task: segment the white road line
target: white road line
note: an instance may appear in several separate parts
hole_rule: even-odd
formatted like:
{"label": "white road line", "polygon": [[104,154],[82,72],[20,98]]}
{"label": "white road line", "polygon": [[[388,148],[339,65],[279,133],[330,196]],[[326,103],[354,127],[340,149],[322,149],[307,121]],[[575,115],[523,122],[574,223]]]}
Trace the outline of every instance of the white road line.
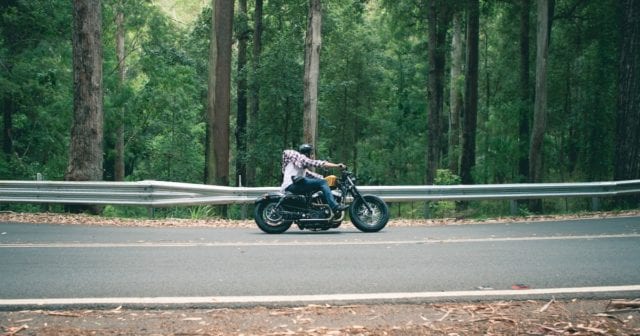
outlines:
{"label": "white road line", "polygon": [[85,243],[81,242],[59,243],[0,243],[0,248],[118,248],[141,247],[217,247],[286,246],[330,246],[353,245],[400,245],[423,244],[445,244],[468,243],[504,242],[527,241],[570,240],[587,240],[604,239],[627,238],[640,238],[640,233],[632,233],[628,234],[590,235],[564,236],[530,237],[501,237],[479,238],[441,239],[433,239],[427,238],[423,239],[407,240],[359,241],[285,241],[267,242],[263,241],[253,242],[161,242],[143,241],[127,243]]}
{"label": "white road line", "polygon": [[321,302],[337,302],[391,300],[440,299],[446,299],[466,297],[501,297],[536,296],[560,294],[572,294],[624,292],[640,292],[640,285],[628,285],[624,286],[611,286],[537,289],[517,290],[491,290],[436,292],[408,292],[386,293],[336,294],[301,295],[251,296],[220,296],[198,297],[135,297],[91,298],[7,299],[0,299],[0,306],[33,306],[52,305],[56,306],[75,305],[119,305],[126,304],[149,305],[159,305],[174,304],[178,305],[199,304],[265,304],[288,303]]}

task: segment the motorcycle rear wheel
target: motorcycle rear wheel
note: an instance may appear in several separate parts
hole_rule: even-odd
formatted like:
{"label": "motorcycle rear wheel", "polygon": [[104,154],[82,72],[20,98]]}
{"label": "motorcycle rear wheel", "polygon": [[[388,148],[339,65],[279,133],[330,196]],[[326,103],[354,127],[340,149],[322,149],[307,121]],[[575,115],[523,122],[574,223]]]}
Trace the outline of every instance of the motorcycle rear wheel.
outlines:
{"label": "motorcycle rear wheel", "polygon": [[261,202],[256,205],[254,213],[255,222],[262,231],[269,234],[279,234],[288,230],[293,223],[290,221],[285,221],[278,209],[276,200],[271,200],[269,201]]}
{"label": "motorcycle rear wheel", "polygon": [[[349,213],[351,221],[361,232],[377,232],[383,229],[386,225],[389,219],[389,212],[387,204],[383,200],[376,196],[372,195],[365,195],[360,198],[355,198],[349,209]],[[371,211],[367,207],[364,202],[368,204]]]}

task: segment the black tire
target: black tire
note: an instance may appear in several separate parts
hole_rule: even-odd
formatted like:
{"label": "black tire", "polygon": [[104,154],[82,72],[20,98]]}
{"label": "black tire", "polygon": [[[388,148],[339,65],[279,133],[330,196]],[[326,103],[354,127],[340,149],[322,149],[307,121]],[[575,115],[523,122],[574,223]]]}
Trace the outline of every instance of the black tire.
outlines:
{"label": "black tire", "polygon": [[254,214],[255,222],[262,231],[269,234],[279,234],[288,230],[293,223],[290,221],[285,221],[277,210],[276,208],[277,200],[269,200],[258,203],[255,208]]}
{"label": "black tire", "polygon": [[[383,229],[389,221],[389,212],[387,204],[383,200],[376,196],[372,195],[365,195],[361,198],[355,198],[349,209],[349,213],[351,221],[361,232],[377,232]],[[363,199],[373,211],[371,213],[362,200]]]}

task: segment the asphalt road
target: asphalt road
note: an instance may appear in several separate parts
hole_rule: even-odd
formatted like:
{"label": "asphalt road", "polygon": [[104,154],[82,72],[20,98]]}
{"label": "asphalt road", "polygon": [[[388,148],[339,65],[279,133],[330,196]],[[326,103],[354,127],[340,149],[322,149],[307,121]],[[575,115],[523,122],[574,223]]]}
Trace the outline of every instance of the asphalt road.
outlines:
{"label": "asphalt road", "polygon": [[461,225],[433,227],[392,227],[375,234],[361,233],[347,223],[344,228],[322,233],[293,230],[281,235],[267,235],[256,229],[95,227],[72,225],[40,225],[17,223],[0,223],[0,306],[49,299],[77,299],[114,298],[113,304],[124,298],[184,297],[214,300],[227,297],[242,298],[248,302],[257,297],[276,296],[284,297],[313,296],[313,301],[322,301],[323,296],[334,299],[347,295],[367,297],[392,293],[408,293],[391,299],[420,297],[420,293],[484,292],[496,296],[520,283],[533,290],[551,290],[561,288],[590,288],[584,293],[570,293],[574,296],[593,296],[593,289],[616,286],[603,291],[610,297],[640,295],[640,217],[617,218],[526,223]]}

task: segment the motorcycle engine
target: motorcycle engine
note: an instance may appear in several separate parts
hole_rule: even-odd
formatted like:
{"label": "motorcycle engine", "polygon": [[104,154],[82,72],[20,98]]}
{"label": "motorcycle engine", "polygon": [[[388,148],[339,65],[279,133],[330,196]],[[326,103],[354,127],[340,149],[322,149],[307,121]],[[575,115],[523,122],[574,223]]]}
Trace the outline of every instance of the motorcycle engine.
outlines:
{"label": "motorcycle engine", "polygon": [[[322,196],[322,191],[318,191],[311,195],[312,199],[312,204],[326,204],[323,197]],[[331,192],[334,198],[337,202],[340,202],[342,197],[342,192],[339,190],[332,190]]]}
{"label": "motorcycle engine", "polygon": [[321,220],[326,219],[330,216],[330,212],[325,206],[319,205],[321,206],[315,206],[311,209],[283,210],[280,213],[285,220]]}
{"label": "motorcycle engine", "polygon": [[310,209],[306,215],[306,219],[326,219],[329,217],[330,213],[327,209]]}

